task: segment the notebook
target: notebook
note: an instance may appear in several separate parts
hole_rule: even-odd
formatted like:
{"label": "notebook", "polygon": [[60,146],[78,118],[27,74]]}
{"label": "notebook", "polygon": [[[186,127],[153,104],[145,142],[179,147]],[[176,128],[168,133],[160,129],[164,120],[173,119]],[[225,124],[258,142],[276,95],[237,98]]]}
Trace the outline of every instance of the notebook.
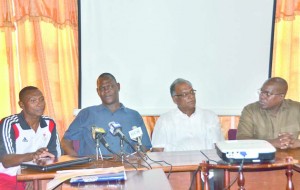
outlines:
{"label": "notebook", "polygon": [[91,175],[81,176],[74,177],[70,179],[70,182],[72,185],[80,183],[84,183],[99,182],[116,181],[123,181],[127,179],[125,171],[119,171],[121,172],[113,173],[107,173]]}
{"label": "notebook", "polygon": [[92,161],[92,158],[88,157],[74,157],[65,155],[58,158],[42,158],[36,162],[30,161],[21,163],[21,167],[26,168],[34,169],[42,171],[47,171],[61,168],[78,164],[81,164],[86,163]]}

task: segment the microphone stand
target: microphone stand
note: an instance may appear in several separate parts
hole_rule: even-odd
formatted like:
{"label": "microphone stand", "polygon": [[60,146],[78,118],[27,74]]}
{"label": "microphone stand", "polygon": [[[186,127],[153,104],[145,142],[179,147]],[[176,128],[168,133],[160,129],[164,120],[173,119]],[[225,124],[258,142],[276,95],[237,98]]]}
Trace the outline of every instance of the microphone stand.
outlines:
{"label": "microphone stand", "polygon": [[138,137],[137,140],[137,152],[142,152],[143,153],[142,149],[142,145],[140,137]]}
{"label": "microphone stand", "polygon": [[120,153],[122,164],[124,160],[124,154],[125,156],[124,149],[124,141],[121,137],[120,142]]}
{"label": "microphone stand", "polygon": [[100,140],[98,135],[96,135],[96,160],[99,160],[99,154],[101,158],[101,160],[103,160],[102,151],[101,153],[100,146]]}
{"label": "microphone stand", "polygon": [[142,150],[142,146],[141,142],[139,138],[136,139],[137,143],[134,148],[135,152],[134,152],[127,156],[131,156],[132,160],[133,159],[139,160],[144,158],[145,156],[145,154]]}
{"label": "microphone stand", "polygon": [[[137,144],[136,151],[139,155],[140,156],[144,158],[145,156],[145,151],[144,153],[143,149],[140,137],[138,137],[137,140]],[[147,160],[147,157],[146,158]]]}

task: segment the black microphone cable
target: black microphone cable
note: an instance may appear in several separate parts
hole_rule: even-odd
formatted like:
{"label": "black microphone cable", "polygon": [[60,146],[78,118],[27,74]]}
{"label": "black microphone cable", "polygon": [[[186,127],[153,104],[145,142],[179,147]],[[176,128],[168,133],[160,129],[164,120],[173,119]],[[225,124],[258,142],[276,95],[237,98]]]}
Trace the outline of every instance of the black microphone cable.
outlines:
{"label": "black microphone cable", "polygon": [[130,165],[134,168],[135,168],[136,171],[137,169],[137,167],[126,159],[123,158],[122,160],[122,158],[119,154],[116,153],[108,147],[105,147],[106,149],[114,155],[115,155],[121,159],[122,161],[123,160]]}
{"label": "black microphone cable", "polygon": [[172,164],[169,163],[163,160],[156,161],[152,159],[146,154],[146,157],[151,161],[160,165],[163,165],[160,163],[164,163],[170,166],[170,169],[168,173],[167,178],[169,178],[170,174],[171,176],[172,170],[172,166],[173,168]]}
{"label": "black microphone cable", "polygon": [[[116,153],[110,148],[103,135],[99,135],[98,138],[100,137],[100,139],[99,139],[102,145],[110,152],[114,155],[115,155],[121,159],[122,160],[122,157],[118,154]],[[135,168],[136,171],[137,169],[137,167],[135,166],[127,160],[125,159],[123,159],[126,163],[130,164],[133,168]]]}
{"label": "black microphone cable", "polygon": [[[113,122],[111,122],[110,121],[109,126],[113,128],[113,131],[109,131],[115,136],[115,135],[119,136],[120,139],[123,140],[131,147],[133,151],[136,151],[134,147],[132,145],[128,140],[124,134],[122,133],[120,124]],[[147,167],[143,165],[139,164],[142,166],[147,168],[148,170],[149,168],[150,167],[152,169],[151,165],[142,157],[138,151],[137,150],[138,154],[138,155],[149,167]]]}
{"label": "black microphone cable", "polygon": [[[132,150],[136,151],[137,155],[138,153],[138,155],[149,167],[139,164],[142,166],[147,168],[148,169],[152,169],[151,165],[144,159],[140,152],[135,150],[135,149],[131,143],[130,144],[126,138],[123,138],[127,140],[123,140],[132,148]],[[145,154],[147,155],[146,152]]]}

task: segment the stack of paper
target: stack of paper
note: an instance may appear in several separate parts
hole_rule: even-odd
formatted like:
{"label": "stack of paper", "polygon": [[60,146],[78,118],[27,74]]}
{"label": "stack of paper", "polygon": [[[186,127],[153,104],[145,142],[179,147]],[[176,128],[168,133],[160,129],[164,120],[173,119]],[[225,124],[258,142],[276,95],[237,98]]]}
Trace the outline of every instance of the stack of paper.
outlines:
{"label": "stack of paper", "polygon": [[70,179],[78,177],[83,178],[82,176],[95,176],[90,179],[100,178],[102,178],[97,175],[102,174],[100,175],[105,175],[109,174],[110,175],[117,174],[116,176],[120,175],[119,176],[119,179],[123,174],[123,179],[126,180],[126,177],[124,165],[119,167],[105,168],[89,169],[71,170],[57,171],[54,179],[48,182],[47,185],[47,190],[51,190],[53,189],[65,181]]}

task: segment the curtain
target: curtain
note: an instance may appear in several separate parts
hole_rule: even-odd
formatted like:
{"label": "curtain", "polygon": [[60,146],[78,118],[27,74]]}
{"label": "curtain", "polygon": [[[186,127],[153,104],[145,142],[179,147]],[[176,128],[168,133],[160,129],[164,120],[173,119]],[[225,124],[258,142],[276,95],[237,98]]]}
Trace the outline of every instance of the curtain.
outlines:
{"label": "curtain", "polygon": [[282,77],[286,79],[289,85],[289,89],[286,97],[295,100],[300,101],[300,41],[300,20],[299,16],[300,10],[300,0],[277,0],[275,25],[274,38],[273,61],[272,66],[272,76],[278,76]]}
{"label": "curtain", "polygon": [[38,87],[44,94],[46,101],[46,107],[45,114],[55,119],[58,129],[59,134],[61,137],[68,126],[73,119],[73,110],[78,107],[78,30],[77,7],[77,0],[0,0],[0,81],[1,91],[0,106],[1,104],[0,115],[1,118],[21,111],[18,105],[18,93],[24,87],[30,85]]}

